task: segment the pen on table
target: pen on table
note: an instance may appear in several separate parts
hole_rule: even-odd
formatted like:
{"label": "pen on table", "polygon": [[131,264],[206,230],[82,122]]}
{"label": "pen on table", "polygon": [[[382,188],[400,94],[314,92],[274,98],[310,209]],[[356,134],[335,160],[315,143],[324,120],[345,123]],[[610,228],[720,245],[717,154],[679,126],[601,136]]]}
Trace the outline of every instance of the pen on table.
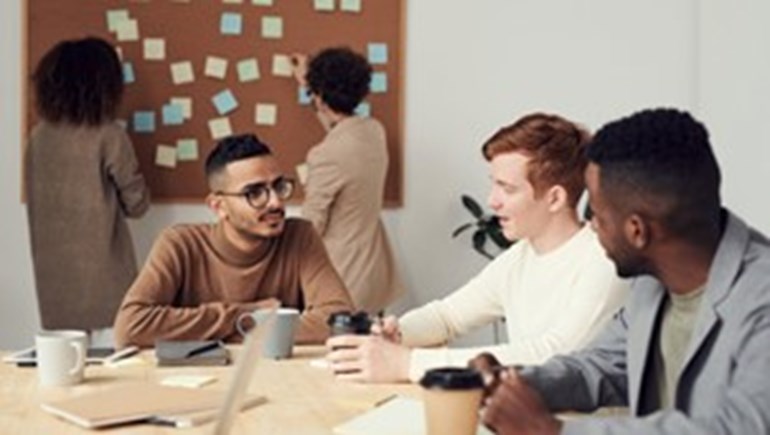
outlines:
{"label": "pen on table", "polygon": [[189,358],[206,352],[219,347],[223,345],[221,341],[214,341],[216,342],[209,343],[204,345],[190,350],[185,356],[185,358]]}

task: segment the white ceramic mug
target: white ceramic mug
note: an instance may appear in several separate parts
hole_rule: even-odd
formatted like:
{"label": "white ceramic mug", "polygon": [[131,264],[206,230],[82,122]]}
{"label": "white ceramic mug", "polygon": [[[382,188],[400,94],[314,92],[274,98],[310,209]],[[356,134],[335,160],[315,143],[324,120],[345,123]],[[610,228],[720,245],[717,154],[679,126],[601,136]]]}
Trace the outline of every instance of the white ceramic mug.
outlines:
{"label": "white ceramic mug", "polygon": [[75,385],[83,380],[88,342],[88,336],[84,331],[72,330],[53,330],[40,332],[35,336],[37,368],[40,386],[60,386]]}
{"label": "white ceramic mug", "polygon": [[[294,333],[298,319],[300,314],[298,310],[293,308],[280,308],[275,311],[275,319],[273,324],[267,332],[262,347],[262,355],[267,358],[277,359],[290,358],[294,341]],[[267,319],[272,310],[259,309],[251,313],[244,313],[239,316],[236,322],[236,328],[244,337],[248,331],[244,326],[244,321],[250,318],[254,324],[258,324]]]}

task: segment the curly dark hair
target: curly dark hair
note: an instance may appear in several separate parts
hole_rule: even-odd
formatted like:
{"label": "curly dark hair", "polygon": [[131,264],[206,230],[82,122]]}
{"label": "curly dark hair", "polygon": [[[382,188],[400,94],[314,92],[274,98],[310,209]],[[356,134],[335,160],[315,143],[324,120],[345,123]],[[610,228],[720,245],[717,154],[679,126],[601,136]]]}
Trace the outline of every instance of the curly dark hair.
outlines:
{"label": "curly dark hair", "polygon": [[361,101],[368,95],[372,72],[372,68],[363,56],[345,47],[331,48],[323,50],[311,59],[306,76],[309,91],[317,95],[334,111],[348,115],[352,114]]}
{"label": "curly dark hair", "polygon": [[705,127],[686,112],[668,108],[645,110],[607,124],[598,131],[587,149],[587,159],[600,167],[600,187],[607,200],[619,209],[640,208],[645,212],[661,220],[669,230],[683,236],[696,236],[718,224],[721,207],[720,189],[721,177],[720,170],[709,141],[709,136]]}
{"label": "curly dark hair", "polygon": [[219,140],[214,148],[207,157],[205,164],[205,173],[211,185],[215,177],[224,169],[226,165],[232,162],[258,156],[272,155],[272,152],[268,145],[264,143],[254,134],[243,134],[229,136]]}
{"label": "curly dark hair", "polygon": [[66,122],[78,125],[87,125],[96,126],[115,119],[123,95],[124,87],[121,63],[114,48],[105,40],[94,37],[88,37],[83,39],[62,41],[47,52],[39,62],[32,76],[36,97],[36,105],[39,115],[44,119],[51,122]]}

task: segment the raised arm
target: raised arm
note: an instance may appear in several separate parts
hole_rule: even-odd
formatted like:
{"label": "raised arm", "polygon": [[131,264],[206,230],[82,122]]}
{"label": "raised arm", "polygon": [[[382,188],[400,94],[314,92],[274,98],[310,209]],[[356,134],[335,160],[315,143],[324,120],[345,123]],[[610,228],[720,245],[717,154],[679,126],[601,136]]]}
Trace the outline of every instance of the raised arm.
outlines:
{"label": "raised arm", "polygon": [[142,217],[149,207],[150,199],[150,193],[143,176],[140,171],[134,149],[126,132],[120,127],[116,125],[111,127],[105,138],[104,149],[104,157],[107,173],[117,192],[120,203],[124,213],[129,217]]}

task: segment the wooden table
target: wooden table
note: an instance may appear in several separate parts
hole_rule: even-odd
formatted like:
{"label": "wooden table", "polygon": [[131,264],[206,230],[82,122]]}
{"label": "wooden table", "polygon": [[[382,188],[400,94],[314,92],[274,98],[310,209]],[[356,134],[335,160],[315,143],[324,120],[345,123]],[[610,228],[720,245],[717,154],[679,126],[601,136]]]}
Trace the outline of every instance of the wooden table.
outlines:
{"label": "wooden table", "polygon": [[[404,384],[366,385],[335,381],[329,370],[310,366],[310,360],[323,357],[324,349],[319,347],[296,347],[292,359],[277,361],[260,359],[248,391],[268,397],[267,403],[240,413],[233,428],[233,433],[266,434],[330,434],[333,427],[373,407],[374,403],[388,395],[399,394],[411,397],[420,397],[419,386]],[[87,366],[85,383],[76,386],[43,388],[38,386],[36,368],[18,368],[11,364],[0,364],[0,433],[5,435],[26,434],[71,434],[94,433],[51,415],[40,408],[42,402],[75,396],[111,387],[123,381],[138,380],[158,382],[164,377],[181,374],[204,374],[216,376],[218,381],[202,388],[211,389],[226,389],[234,366],[215,367],[160,368],[155,366],[151,351],[140,354],[144,364],[121,367]],[[212,427],[210,423],[191,429],[176,429],[144,424],[131,425],[98,431],[105,434],[189,434],[208,433]]]}

